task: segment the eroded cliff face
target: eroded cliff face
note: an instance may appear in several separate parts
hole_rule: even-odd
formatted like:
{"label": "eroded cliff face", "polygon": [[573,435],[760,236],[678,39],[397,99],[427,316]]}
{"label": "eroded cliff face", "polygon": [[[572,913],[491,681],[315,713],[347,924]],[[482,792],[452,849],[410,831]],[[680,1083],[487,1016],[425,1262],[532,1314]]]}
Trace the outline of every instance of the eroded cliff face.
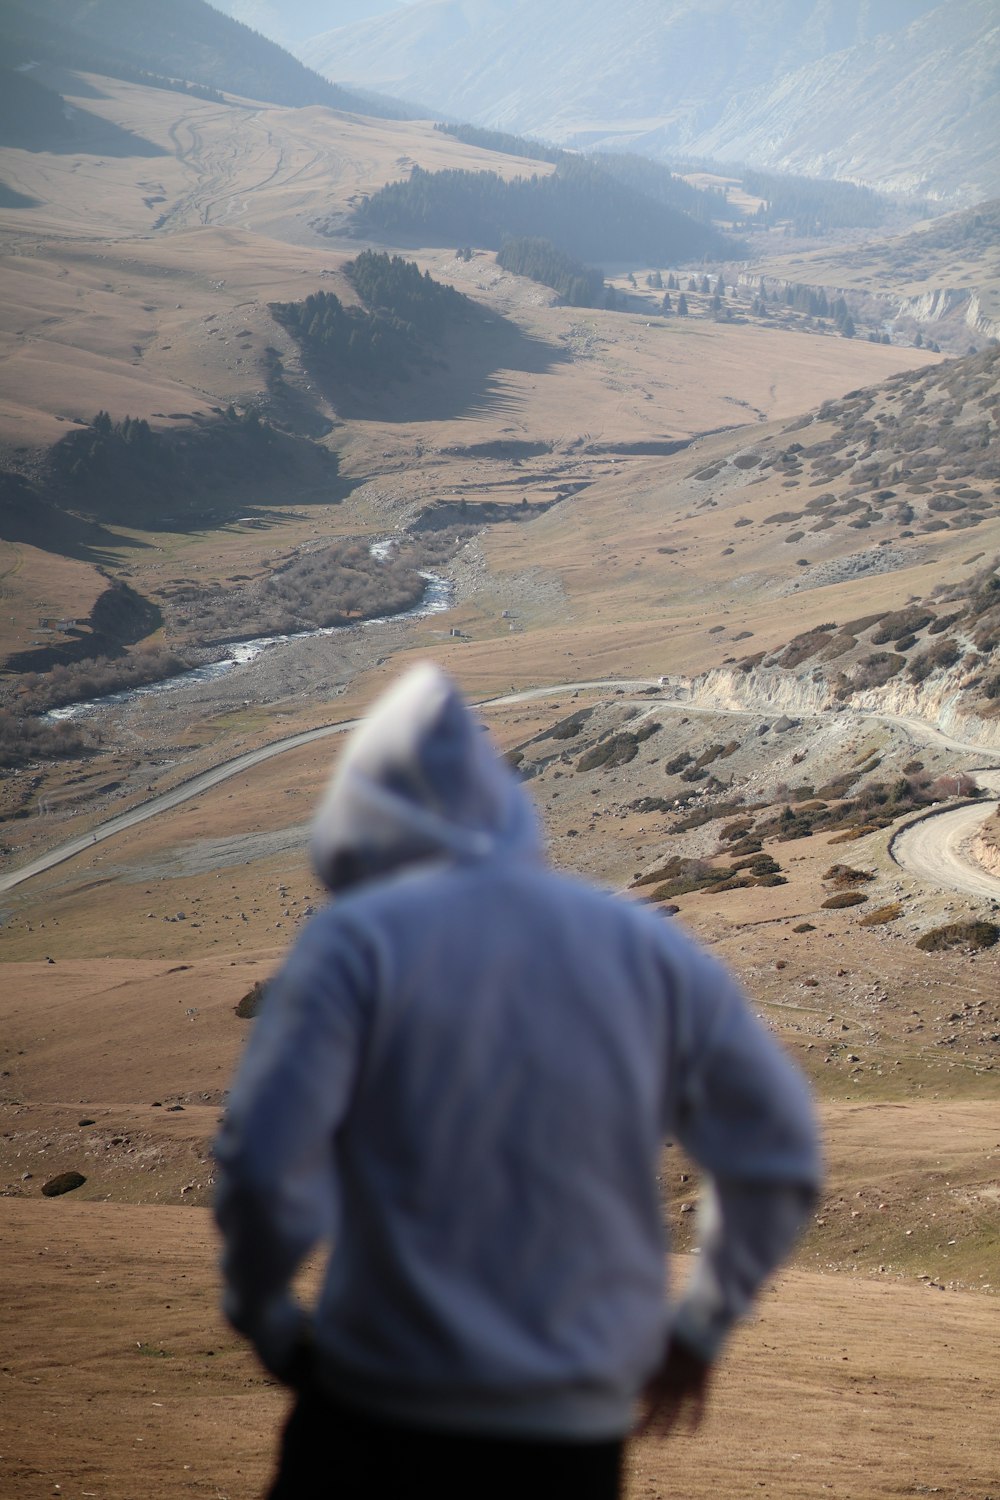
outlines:
{"label": "eroded cliff face", "polygon": [[971,852],[978,863],[991,873],[1000,877],[1000,809],[997,809],[986,822],[972,841]]}
{"label": "eroded cliff face", "polygon": [[974,332],[989,338],[1000,337],[1000,321],[984,311],[980,292],[941,287],[930,289],[917,297],[903,298],[897,303],[893,316],[897,318],[909,318],[924,324],[937,322],[960,310],[964,324]]}
{"label": "eroded cliff face", "polygon": [[748,709],[787,714],[853,710],[862,713],[921,720],[958,742],[983,749],[1000,750],[1000,718],[985,717],[976,711],[978,705],[971,695],[969,671],[960,667],[936,674],[919,684],[899,681],[853,693],[847,700],[839,700],[830,681],[817,669],[802,675],[778,667],[756,667],[746,673],[738,668],[716,668],[694,679],[668,677],[664,685],[676,700],[721,709]]}

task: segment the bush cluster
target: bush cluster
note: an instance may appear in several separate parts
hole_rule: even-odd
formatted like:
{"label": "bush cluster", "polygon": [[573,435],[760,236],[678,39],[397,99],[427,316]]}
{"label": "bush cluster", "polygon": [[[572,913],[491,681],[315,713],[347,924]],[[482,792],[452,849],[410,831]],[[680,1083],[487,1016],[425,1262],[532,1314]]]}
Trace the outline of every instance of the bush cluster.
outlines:
{"label": "bush cluster", "polygon": [[1000,938],[1000,926],[989,921],[981,920],[945,924],[929,931],[917,939],[916,945],[919,950],[932,952],[958,948],[980,950],[994,946]]}
{"label": "bush cluster", "polygon": [[0,710],[0,767],[11,768],[25,765],[35,761],[57,759],[74,759],[84,755],[93,747],[87,731],[79,726],[68,723],[49,725],[20,712],[5,708]]}
{"label": "bush cluster", "polygon": [[417,569],[413,554],[405,549],[395,550],[384,560],[372,556],[367,542],[345,540],[302,554],[258,584],[208,591],[185,588],[173,594],[177,622],[202,639],[221,641],[251,636],[343,625],[383,615],[395,614],[417,605],[427,586]]}
{"label": "bush cluster", "polygon": [[611,769],[625,765],[635,758],[640,743],[647,739],[661,728],[660,723],[646,723],[636,731],[621,731],[596,744],[583,754],[577,764],[577,771],[588,771],[599,768]]}

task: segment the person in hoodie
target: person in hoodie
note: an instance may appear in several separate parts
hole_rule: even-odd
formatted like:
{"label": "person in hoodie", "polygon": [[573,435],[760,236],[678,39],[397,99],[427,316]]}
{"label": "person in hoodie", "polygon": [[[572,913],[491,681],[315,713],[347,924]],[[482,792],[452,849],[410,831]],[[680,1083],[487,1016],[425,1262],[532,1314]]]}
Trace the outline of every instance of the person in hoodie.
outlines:
{"label": "person in hoodie", "polygon": [[[726,1333],[793,1242],[818,1188],[818,1142],[805,1082],[752,1012],[731,975],[663,916],[546,868],[532,805],[449,679],[431,664],[411,670],[382,698],[346,747],[313,829],[313,865],[337,899],[308,923],[269,988],[236,1080],[216,1148],[226,1314],[274,1375],[296,1390],[272,1497],[432,1495],[609,1500],[619,1493],[623,1445],[639,1414],[664,1432],[684,1413],[696,1421]],[[658,1168],[665,1139],[680,1142],[703,1170],[699,1258],[678,1300],[668,1304]],[[317,1303],[305,1308],[290,1290],[298,1266],[321,1241],[328,1247]]]}

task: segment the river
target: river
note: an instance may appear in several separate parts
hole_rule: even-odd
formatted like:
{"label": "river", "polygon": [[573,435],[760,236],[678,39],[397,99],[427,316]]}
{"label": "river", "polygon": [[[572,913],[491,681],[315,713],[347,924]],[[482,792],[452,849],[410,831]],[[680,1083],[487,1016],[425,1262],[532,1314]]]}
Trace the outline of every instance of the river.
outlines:
{"label": "river", "polygon": [[[160,696],[189,685],[213,681],[237,668],[250,664],[264,652],[278,645],[300,640],[326,637],[379,625],[424,617],[444,612],[451,608],[455,586],[449,580],[430,572],[420,571],[427,585],[420,602],[407,610],[354,623],[251,638],[229,643],[220,648],[224,654],[217,659],[168,678],[52,709],[42,717],[51,724],[88,718],[108,708],[125,705],[145,697]],[[372,555],[384,558],[394,542],[390,540],[372,544]]]}

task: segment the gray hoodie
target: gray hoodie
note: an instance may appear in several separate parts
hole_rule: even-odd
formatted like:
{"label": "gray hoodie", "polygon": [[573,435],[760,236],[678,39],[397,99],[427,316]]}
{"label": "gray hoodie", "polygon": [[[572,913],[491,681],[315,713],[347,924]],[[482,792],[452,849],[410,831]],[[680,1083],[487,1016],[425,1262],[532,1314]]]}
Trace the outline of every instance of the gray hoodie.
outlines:
{"label": "gray hoodie", "polygon": [[[637,1395],[671,1333],[708,1359],[794,1238],[818,1182],[818,1143],[804,1081],[751,1011],[731,976],[661,916],[545,869],[531,805],[446,676],[430,665],[416,668],[383,698],[346,749],[313,830],[315,868],[340,898],[309,923],[272,985],[248,1045],[217,1146],[227,1312],[277,1374],[284,1374],[307,1317],[322,1383],[355,1406],[407,1422],[486,1433],[603,1438],[626,1433]],[[705,1171],[698,1266],[670,1314],[657,1176],[664,1139],[679,1140]],[[321,1294],[308,1316],[291,1297],[288,1283],[304,1256],[322,1239],[330,1244]]]}

